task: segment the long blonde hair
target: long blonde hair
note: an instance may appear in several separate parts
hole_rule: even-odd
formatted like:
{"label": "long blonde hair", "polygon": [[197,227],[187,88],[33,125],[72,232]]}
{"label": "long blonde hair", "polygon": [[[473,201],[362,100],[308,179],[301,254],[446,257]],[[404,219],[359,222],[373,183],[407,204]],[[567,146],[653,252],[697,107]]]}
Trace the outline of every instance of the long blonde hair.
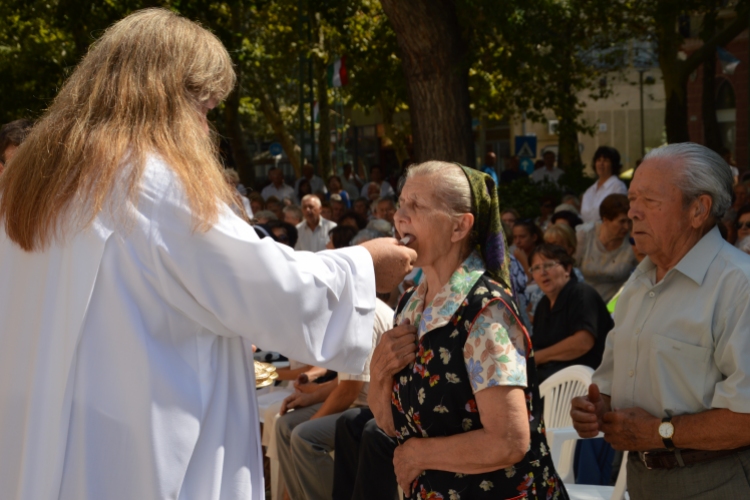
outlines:
{"label": "long blonde hair", "polygon": [[133,14],[112,25],[92,46],[0,177],[0,216],[8,236],[26,251],[44,248],[71,213],[82,209],[82,223],[90,224],[111,196],[114,184],[124,181],[125,193],[131,201],[135,198],[148,154],[158,154],[174,171],[180,180],[193,215],[195,229],[207,230],[217,218],[221,202],[232,203],[232,191],[223,178],[216,141],[205,131],[201,110],[210,100],[223,100],[233,88],[236,78],[228,52],[216,37],[195,23],[164,9],[146,9]]}

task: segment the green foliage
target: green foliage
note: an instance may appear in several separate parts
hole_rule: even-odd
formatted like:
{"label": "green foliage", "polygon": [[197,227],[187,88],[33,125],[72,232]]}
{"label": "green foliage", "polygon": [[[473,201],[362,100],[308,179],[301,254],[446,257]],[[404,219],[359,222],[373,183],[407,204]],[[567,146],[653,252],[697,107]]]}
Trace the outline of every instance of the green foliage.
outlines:
{"label": "green foliage", "polygon": [[528,178],[520,178],[510,183],[500,183],[498,186],[498,193],[501,210],[512,208],[518,211],[522,218],[534,218],[540,215],[540,200],[544,197],[551,196],[559,200],[563,196],[563,191],[554,184],[548,182],[540,183],[533,182]]}

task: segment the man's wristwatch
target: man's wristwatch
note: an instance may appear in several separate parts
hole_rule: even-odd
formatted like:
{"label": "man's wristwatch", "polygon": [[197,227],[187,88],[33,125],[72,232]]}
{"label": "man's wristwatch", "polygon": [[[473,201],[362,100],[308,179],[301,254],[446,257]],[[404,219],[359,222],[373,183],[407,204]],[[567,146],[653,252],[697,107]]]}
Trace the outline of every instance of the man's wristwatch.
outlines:
{"label": "man's wristwatch", "polygon": [[665,447],[670,450],[675,448],[672,438],[674,434],[674,427],[671,421],[671,416],[663,418],[658,430],[660,437],[661,437]]}

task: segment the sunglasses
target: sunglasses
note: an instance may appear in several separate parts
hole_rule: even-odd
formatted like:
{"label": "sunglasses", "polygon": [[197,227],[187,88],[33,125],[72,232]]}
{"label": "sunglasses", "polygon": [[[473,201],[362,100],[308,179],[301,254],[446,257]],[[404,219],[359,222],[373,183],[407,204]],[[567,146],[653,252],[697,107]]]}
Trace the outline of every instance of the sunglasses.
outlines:
{"label": "sunglasses", "polygon": [[750,229],[750,221],[745,221],[747,222],[738,222],[737,225],[737,229]]}

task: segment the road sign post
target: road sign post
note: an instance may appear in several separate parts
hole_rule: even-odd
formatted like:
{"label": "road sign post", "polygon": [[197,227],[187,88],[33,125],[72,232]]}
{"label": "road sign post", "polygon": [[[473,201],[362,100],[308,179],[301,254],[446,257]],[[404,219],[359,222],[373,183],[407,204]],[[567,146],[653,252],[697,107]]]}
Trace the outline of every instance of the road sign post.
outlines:
{"label": "road sign post", "polygon": [[515,152],[517,157],[519,158],[521,171],[522,170],[528,174],[534,173],[534,158],[536,158],[537,152],[537,140],[536,136],[525,136],[515,136]]}

